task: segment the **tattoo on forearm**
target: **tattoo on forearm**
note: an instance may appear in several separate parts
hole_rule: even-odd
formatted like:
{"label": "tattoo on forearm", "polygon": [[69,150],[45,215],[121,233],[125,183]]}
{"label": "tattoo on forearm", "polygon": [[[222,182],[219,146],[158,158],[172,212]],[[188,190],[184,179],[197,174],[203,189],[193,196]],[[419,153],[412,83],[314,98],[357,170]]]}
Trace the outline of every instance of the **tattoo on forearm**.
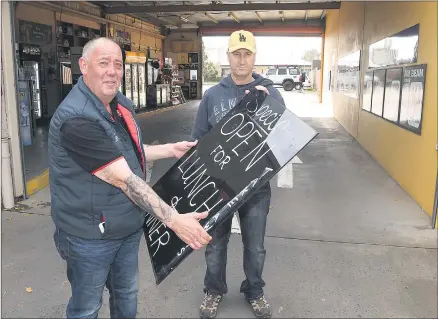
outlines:
{"label": "tattoo on forearm", "polygon": [[125,185],[122,189],[138,206],[147,212],[154,215],[161,221],[166,224],[170,222],[171,218],[175,211],[155,194],[151,187],[144,181],[133,173],[125,180]]}

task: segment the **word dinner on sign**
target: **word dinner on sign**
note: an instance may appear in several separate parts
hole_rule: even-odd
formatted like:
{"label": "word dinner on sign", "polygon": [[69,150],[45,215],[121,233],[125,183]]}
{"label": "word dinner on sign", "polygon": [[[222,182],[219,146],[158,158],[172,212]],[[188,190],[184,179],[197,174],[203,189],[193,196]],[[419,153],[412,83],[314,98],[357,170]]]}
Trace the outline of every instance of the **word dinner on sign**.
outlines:
{"label": "word dinner on sign", "polygon": [[[201,225],[210,233],[233,215],[244,203],[273,177],[302,149],[317,136],[317,132],[272,97],[260,91],[251,91],[221,119],[219,123],[199,141],[197,145],[190,150],[171,167],[157,182],[153,187],[154,191],[168,204],[176,209],[179,213],[208,212],[208,217],[200,221]],[[150,214],[146,219],[143,229],[157,284],[162,282],[193,250],[161,222]]]}

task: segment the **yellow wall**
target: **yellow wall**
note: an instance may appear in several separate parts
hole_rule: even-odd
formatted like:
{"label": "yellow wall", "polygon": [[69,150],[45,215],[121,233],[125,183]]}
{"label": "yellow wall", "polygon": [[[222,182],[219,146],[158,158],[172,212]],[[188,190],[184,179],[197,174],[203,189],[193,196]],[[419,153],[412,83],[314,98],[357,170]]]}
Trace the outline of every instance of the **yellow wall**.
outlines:
{"label": "yellow wall", "polygon": [[[342,8],[338,14],[338,25],[337,60],[348,54],[362,49],[363,33],[363,25],[364,17],[363,13],[364,7],[364,2],[342,2]],[[334,87],[333,99],[337,101],[333,104],[334,108],[333,109],[335,117],[353,137],[357,138],[358,125],[360,109],[360,100],[345,95],[336,91],[336,84]],[[336,67],[334,72],[336,75]]]}
{"label": "yellow wall", "polygon": [[17,2],[16,11],[16,15],[17,19],[24,20],[36,23],[44,24],[49,25],[53,25],[54,27],[55,21],[55,15],[53,11],[44,9],[25,3]]}
{"label": "yellow wall", "polygon": [[[125,24],[129,26],[136,27],[138,30],[126,29],[131,35],[131,51],[138,52],[147,53],[147,47],[152,48],[150,53],[152,58],[162,58],[162,47],[164,37],[160,33],[159,27],[153,25],[142,21],[138,19],[121,14],[109,14],[105,17],[110,20]],[[118,30],[124,30],[124,28],[117,24],[109,22],[108,27],[110,28],[114,28]],[[139,29],[143,31],[140,33]]]}
{"label": "yellow wall", "polygon": [[[437,44],[438,2],[380,2],[342,3],[339,13],[339,39],[338,56],[340,57],[345,53],[361,48],[361,43],[363,37],[363,53],[361,59],[361,87],[363,80],[363,75],[368,66],[368,46],[373,43],[418,23],[420,24],[418,56],[418,64],[427,63],[427,70],[421,136],[415,134],[360,109],[362,99],[356,100],[346,97],[339,93],[333,93],[333,101],[335,108],[335,117],[358,141],[371,155],[411,196],[430,216],[432,213],[438,160],[435,148],[437,141],[437,79],[438,55]],[[336,17],[328,15],[327,26],[336,23]],[[327,42],[334,40],[326,38]]]}
{"label": "yellow wall", "polygon": [[[55,12],[55,11],[34,6],[30,3],[18,2],[16,9],[16,24],[18,27],[18,19],[49,25],[52,25],[53,38],[54,42],[56,40],[55,25],[55,15],[57,20],[96,29],[100,29],[101,23],[85,17],[82,17],[63,12]],[[128,19],[123,15],[107,15],[108,19],[112,20],[142,29],[145,33],[140,34],[140,32],[129,29],[125,29],[131,33],[131,40],[133,44],[132,51],[138,51],[145,52],[147,47],[156,48],[159,56],[161,54],[163,39],[159,32],[159,28],[144,22],[130,18]],[[124,29],[118,24],[108,23],[109,28],[113,27],[117,29]],[[151,34],[157,34],[156,38]],[[139,49],[139,44],[141,45]]]}
{"label": "yellow wall", "polygon": [[330,86],[330,75],[332,83],[336,78],[336,64],[337,58],[338,36],[338,26],[339,10],[332,10],[327,13],[326,18],[325,38],[324,51],[324,55],[323,57],[324,61],[323,84],[323,101],[326,102],[332,103],[333,96],[333,92]]}
{"label": "yellow wall", "polygon": [[[133,44],[132,47],[132,51],[137,52],[146,52],[148,46],[152,49],[151,50],[157,49],[157,53],[159,57],[161,57],[162,49],[162,44],[163,40],[160,39],[155,37],[149,36],[151,35],[140,34],[140,32],[131,31],[131,40]],[[151,53],[151,55],[155,54],[155,52]],[[140,48],[139,46],[140,43]]]}
{"label": "yellow wall", "polygon": [[437,153],[435,149],[437,141],[437,61],[438,57],[437,44],[437,20],[438,4],[434,2],[400,2],[396,3],[368,3],[366,9],[367,23],[365,27],[365,41],[368,45],[417,23],[420,23],[418,58],[418,63],[427,63],[427,69],[422,126],[422,135],[419,136],[365,112],[362,113],[359,129],[359,141],[407,191],[425,209],[428,214],[432,214],[437,167]]}
{"label": "yellow wall", "polygon": [[99,30],[101,29],[100,23],[83,18],[82,18],[78,16],[69,15],[65,13],[56,12],[56,19],[64,22],[78,25],[82,26]]}
{"label": "yellow wall", "polygon": [[[128,25],[129,26],[136,27],[137,29],[141,29],[143,34],[149,33],[150,36],[153,36],[155,34],[160,34],[160,28],[151,24],[129,16],[122,14],[108,14],[104,16],[106,19]],[[120,28],[122,26],[115,24],[112,26]],[[111,22],[108,23],[112,24]]]}

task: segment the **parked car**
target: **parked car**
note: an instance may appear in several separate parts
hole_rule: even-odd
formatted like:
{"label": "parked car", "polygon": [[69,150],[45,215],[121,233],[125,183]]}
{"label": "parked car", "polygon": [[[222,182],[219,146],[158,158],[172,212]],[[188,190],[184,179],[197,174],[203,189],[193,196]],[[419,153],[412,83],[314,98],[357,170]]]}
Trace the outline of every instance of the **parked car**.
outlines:
{"label": "parked car", "polygon": [[270,68],[264,76],[274,82],[274,85],[281,85],[285,91],[290,91],[294,89],[300,90],[302,85],[300,81],[299,81],[301,73],[300,69],[296,67],[280,67],[276,68]]}

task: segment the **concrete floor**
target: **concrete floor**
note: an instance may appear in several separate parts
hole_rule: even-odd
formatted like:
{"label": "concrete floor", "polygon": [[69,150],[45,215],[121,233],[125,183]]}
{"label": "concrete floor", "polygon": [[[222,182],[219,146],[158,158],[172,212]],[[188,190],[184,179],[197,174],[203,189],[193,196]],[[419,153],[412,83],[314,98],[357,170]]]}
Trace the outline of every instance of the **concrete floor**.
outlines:
{"label": "concrete floor", "polygon": [[[331,110],[316,103],[316,95],[281,91],[288,106],[321,134],[298,155],[303,164],[293,164],[293,188],[278,188],[276,178],[272,178],[273,196],[266,238],[267,257],[264,270],[265,292],[273,308],[273,317],[285,318],[298,317],[410,317],[437,318],[437,232],[430,229],[430,218],[418,206],[354,140],[330,115]],[[65,308],[70,292],[65,273],[65,265],[56,252],[52,239],[53,225],[50,216],[50,194],[46,188],[19,205],[14,211],[2,212],[2,317],[65,317]],[[156,287],[146,246],[142,242],[140,254],[140,285],[138,317],[194,318],[198,316],[199,305],[203,297],[202,286],[205,267],[203,251],[194,253],[160,285]],[[140,115],[139,119],[146,142],[166,143],[186,139],[189,135],[198,104],[193,102],[173,110],[154,115],[148,114]],[[230,293],[222,300],[218,318],[250,318],[254,316],[238,290],[244,276],[242,268],[242,246],[239,234],[234,234],[230,240],[227,272]],[[164,160],[154,164],[151,183],[155,182],[174,161]],[[109,316],[106,292],[101,313],[104,318]],[[32,287],[33,293],[26,293],[25,287]]]}

